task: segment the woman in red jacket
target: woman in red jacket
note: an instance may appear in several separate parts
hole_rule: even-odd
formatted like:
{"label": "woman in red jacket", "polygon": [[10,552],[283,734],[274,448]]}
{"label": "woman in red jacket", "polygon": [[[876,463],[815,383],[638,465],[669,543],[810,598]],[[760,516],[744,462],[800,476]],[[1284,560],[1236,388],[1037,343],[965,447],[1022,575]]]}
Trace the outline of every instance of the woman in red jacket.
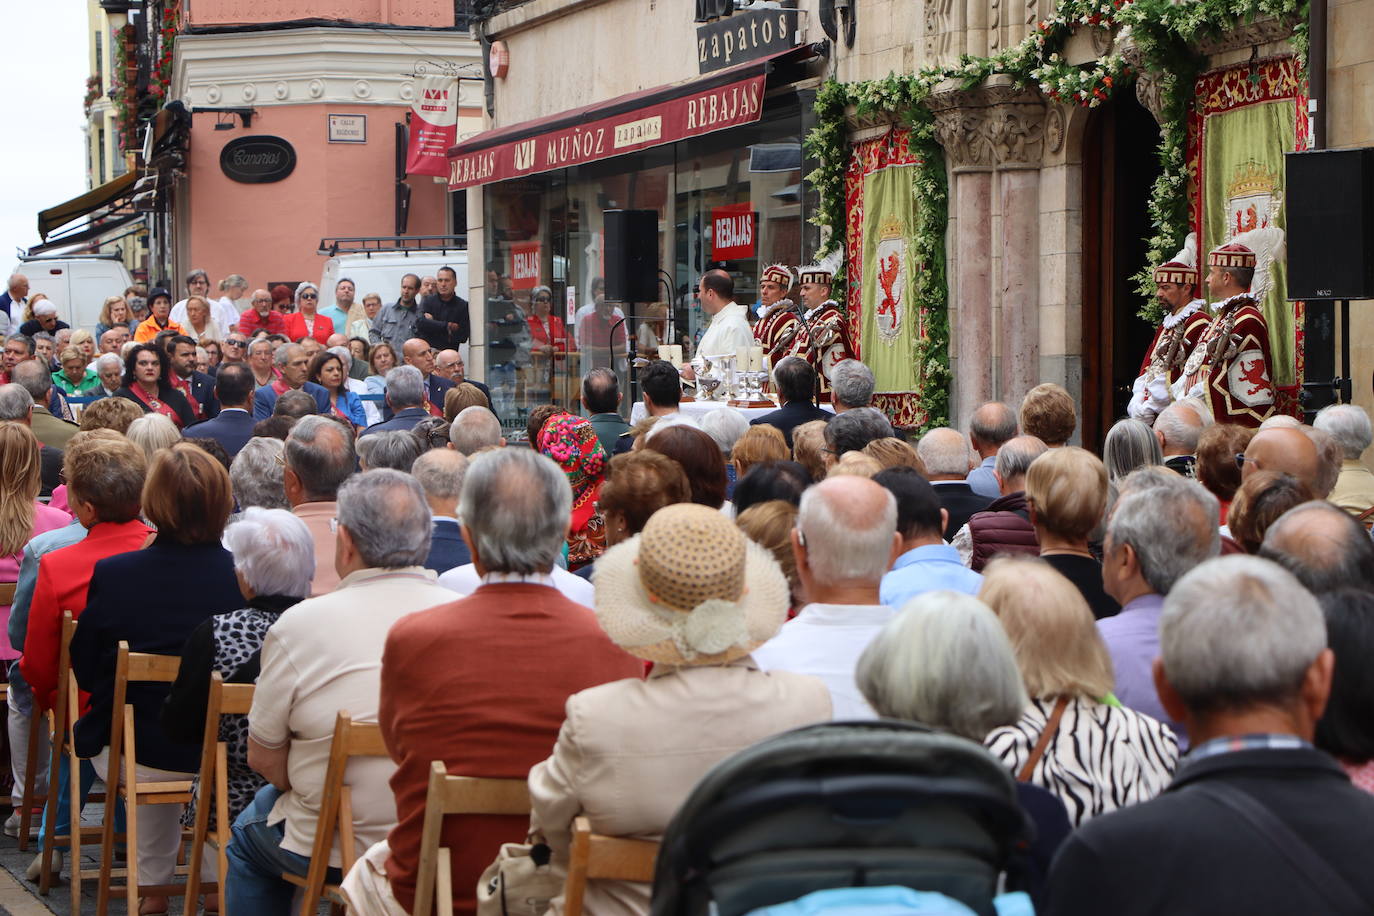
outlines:
{"label": "woman in red jacket", "polygon": [[285,334],[292,341],[298,341],[305,337],[312,337],[323,345],[327,345],[330,337],[336,332],[333,319],[317,312],[319,305],[319,289],[309,282],[303,282],[297,289],[295,295],[297,310],[285,316]]}

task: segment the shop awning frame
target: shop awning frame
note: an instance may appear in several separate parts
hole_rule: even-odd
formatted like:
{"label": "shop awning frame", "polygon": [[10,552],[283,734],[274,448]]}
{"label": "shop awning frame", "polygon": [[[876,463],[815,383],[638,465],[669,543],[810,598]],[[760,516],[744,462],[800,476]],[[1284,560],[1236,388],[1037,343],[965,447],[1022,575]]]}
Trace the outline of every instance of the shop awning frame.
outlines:
{"label": "shop awning frame", "polygon": [[26,250],[29,257],[47,254],[69,253],[69,250],[78,250],[93,243],[105,245],[136,233],[144,229],[143,213],[131,213],[108,219],[98,224],[87,224],[50,239]]}
{"label": "shop awning frame", "polygon": [[41,238],[45,241],[53,230],[93,212],[107,207],[125,197],[131,195],[138,176],[137,171],[129,171],[123,175],[90,190],[79,196],[38,213],[38,230]]}
{"label": "shop awning frame", "polygon": [[[471,167],[477,153],[489,153],[488,160],[495,160],[497,152],[504,159],[524,141],[548,137],[562,132],[608,122],[641,113],[649,113],[693,96],[760,83],[778,66],[790,62],[800,62],[826,53],[826,43],[804,45],[733,67],[717,71],[695,80],[625,94],[612,99],[494,130],[482,132],[450,148],[448,155],[451,167],[450,186],[456,189],[518,176],[505,173],[513,169],[498,166],[496,173],[487,175],[484,169]],[[661,138],[606,145],[595,154],[568,165],[600,160],[674,142],[682,137],[665,133]],[[691,135],[699,135],[758,120],[762,112],[756,109],[739,117],[721,118],[719,123],[707,129],[693,131]],[[566,167],[563,163],[545,164],[535,161],[514,169],[521,177]]]}

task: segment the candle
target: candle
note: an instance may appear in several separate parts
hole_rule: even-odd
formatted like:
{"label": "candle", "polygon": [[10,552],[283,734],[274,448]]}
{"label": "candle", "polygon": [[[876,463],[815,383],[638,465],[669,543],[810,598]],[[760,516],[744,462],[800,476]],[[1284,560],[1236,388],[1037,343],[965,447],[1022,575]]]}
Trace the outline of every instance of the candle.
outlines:
{"label": "candle", "polygon": [[680,345],[670,345],[670,362],[677,368],[681,368],[683,364],[683,347]]}
{"label": "candle", "polygon": [[747,346],[737,348],[735,356],[735,368],[737,372],[747,371],[750,352],[752,348]]}
{"label": "candle", "polygon": [[657,349],[658,355],[658,359],[664,361],[672,362],[671,353],[672,345],[659,345]]}
{"label": "candle", "polygon": [[754,346],[749,348],[748,357],[748,371],[760,371],[763,367],[763,348],[760,346]]}

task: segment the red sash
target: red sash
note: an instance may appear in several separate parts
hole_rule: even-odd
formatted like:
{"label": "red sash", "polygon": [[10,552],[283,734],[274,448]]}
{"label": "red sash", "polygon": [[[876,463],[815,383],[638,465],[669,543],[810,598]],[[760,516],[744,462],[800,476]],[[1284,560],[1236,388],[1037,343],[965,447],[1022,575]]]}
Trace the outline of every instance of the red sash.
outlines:
{"label": "red sash", "polygon": [[182,425],[182,420],[175,410],[167,403],[157,398],[148,396],[143,390],[141,386],[136,383],[130,386],[130,390],[140,402],[144,404],[150,411],[160,413],[172,420],[180,429]]}
{"label": "red sash", "polygon": [[189,379],[180,379],[174,371],[169,377],[171,384],[185,396],[192,410],[194,416],[198,419],[203,419],[203,410],[196,398],[194,398],[191,392],[191,385]]}

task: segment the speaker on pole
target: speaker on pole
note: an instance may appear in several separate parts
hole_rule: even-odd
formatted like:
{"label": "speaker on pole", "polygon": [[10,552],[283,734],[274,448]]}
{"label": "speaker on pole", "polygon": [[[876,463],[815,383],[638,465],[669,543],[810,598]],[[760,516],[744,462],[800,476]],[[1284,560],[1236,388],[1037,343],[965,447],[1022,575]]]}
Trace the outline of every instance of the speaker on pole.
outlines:
{"label": "speaker on pole", "polygon": [[1374,258],[1369,254],[1374,246],[1374,148],[1294,152],[1286,154],[1287,295],[1290,300],[1342,300],[1374,298]]}
{"label": "speaker on pole", "polygon": [[604,253],[605,277],[605,296],[610,301],[632,303],[650,303],[658,300],[658,213],[654,210],[636,210],[617,209],[603,211],[605,248]]}

